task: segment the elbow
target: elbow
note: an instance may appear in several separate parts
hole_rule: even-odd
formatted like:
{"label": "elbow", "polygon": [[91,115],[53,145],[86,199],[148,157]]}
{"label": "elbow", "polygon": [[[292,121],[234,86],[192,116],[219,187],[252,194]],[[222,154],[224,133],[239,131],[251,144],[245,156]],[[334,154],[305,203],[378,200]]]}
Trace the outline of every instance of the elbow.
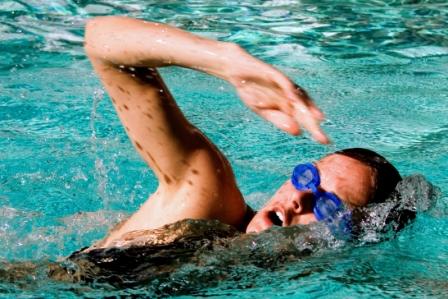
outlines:
{"label": "elbow", "polygon": [[103,58],[111,55],[105,49],[108,45],[111,49],[116,46],[120,46],[120,42],[117,41],[117,37],[123,32],[123,28],[128,28],[130,23],[132,25],[132,19],[120,16],[103,16],[99,17],[95,17],[87,20],[85,27],[84,44],[84,48],[89,58]]}
{"label": "elbow", "polygon": [[89,57],[91,57],[95,56],[95,50],[97,47],[96,42],[97,44],[97,39],[95,38],[99,33],[99,31],[102,26],[102,17],[96,17],[88,20],[87,21],[85,26],[84,43],[84,49],[86,53]]}
{"label": "elbow", "polygon": [[103,43],[108,39],[109,32],[113,32],[113,26],[117,26],[117,22],[118,23],[122,17],[110,16],[103,16],[99,17],[95,17],[87,20],[85,27],[84,42],[84,48],[86,52],[89,57],[99,57],[99,52],[101,52],[101,43]]}

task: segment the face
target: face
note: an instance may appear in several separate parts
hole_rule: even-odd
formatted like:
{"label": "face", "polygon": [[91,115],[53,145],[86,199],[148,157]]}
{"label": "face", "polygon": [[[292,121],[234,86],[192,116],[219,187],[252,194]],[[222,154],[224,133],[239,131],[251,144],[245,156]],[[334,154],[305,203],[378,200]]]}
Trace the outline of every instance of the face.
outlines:
{"label": "face", "polygon": [[[374,171],[366,165],[352,158],[336,154],[327,156],[315,163],[321,178],[320,191],[332,192],[338,196],[347,207],[365,206],[368,202],[373,192],[375,181]],[[317,221],[313,212],[313,195],[311,191],[300,191],[296,189],[288,179],[277,191],[267,204],[256,214],[247,227],[246,232],[260,232],[274,225],[283,226],[288,226],[300,224],[307,224]]]}

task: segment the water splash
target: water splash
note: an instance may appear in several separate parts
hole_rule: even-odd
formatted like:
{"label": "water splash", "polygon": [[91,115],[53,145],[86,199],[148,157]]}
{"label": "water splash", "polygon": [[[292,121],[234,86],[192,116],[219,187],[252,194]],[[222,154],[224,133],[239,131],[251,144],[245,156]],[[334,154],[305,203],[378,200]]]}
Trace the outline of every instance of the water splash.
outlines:
{"label": "water splash", "polygon": [[416,174],[404,178],[397,186],[394,194],[385,202],[357,209],[353,216],[362,219],[356,229],[359,242],[362,244],[376,242],[392,238],[409,223],[413,221],[417,213],[428,212],[436,203],[437,199],[441,194],[439,189],[433,185],[422,175]]}
{"label": "water splash", "polygon": [[93,99],[92,104],[92,108],[90,118],[89,127],[91,131],[91,137],[92,147],[95,148],[96,146],[95,142],[96,140],[96,136],[95,121],[98,115],[98,107],[100,103],[104,98],[105,94],[104,90],[99,88],[94,91]]}

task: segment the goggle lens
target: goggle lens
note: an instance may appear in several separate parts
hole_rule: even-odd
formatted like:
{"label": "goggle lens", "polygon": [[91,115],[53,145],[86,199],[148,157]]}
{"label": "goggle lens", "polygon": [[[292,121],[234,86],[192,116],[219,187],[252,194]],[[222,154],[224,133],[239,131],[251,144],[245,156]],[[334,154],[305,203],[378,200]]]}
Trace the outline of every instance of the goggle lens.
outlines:
{"label": "goggle lens", "polygon": [[298,178],[299,185],[300,184],[304,186],[308,186],[311,183],[313,179],[313,175],[311,171],[308,169],[306,169],[303,173],[302,172]]}
{"label": "goggle lens", "polygon": [[320,178],[317,170],[312,163],[307,163],[305,164],[300,164],[295,167],[291,179],[292,183],[296,189],[304,191],[305,190],[311,190],[314,194],[317,190],[316,187],[320,185]]}
{"label": "goggle lens", "polygon": [[320,221],[330,217],[332,217],[340,210],[341,206],[341,204],[330,197],[325,193],[318,195],[315,201],[314,212],[316,218]]}

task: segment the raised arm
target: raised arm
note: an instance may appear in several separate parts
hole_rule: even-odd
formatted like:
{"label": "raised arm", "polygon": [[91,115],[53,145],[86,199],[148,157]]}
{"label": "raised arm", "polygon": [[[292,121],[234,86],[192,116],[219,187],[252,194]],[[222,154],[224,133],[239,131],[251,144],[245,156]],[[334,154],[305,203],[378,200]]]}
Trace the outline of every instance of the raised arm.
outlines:
{"label": "raised arm", "polygon": [[228,224],[238,226],[245,212],[245,204],[236,184],[231,167],[222,153],[196,128],[183,115],[155,68],[166,65],[179,65],[199,68],[204,71],[217,75],[221,70],[223,62],[215,55],[226,54],[229,45],[200,38],[169,26],[121,17],[102,17],[90,20],[86,26],[85,46],[87,54],[113,102],[120,119],[136,149],[141,156],[154,171],[159,181],[159,188],[144,205],[107,239],[106,246],[110,240],[116,239],[125,233],[135,230],[154,228],[186,218],[217,219]]}
{"label": "raised arm", "polygon": [[[299,134],[301,126],[310,131],[313,137],[324,144],[329,141],[318,125],[323,116],[307,95],[278,70],[253,57],[234,44],[208,40],[166,25],[122,17],[99,17],[89,21],[86,28],[85,49],[94,67],[111,98],[122,122],[137,151],[154,171],[159,181],[159,188],[155,195],[127,222],[122,232],[140,228],[152,228],[186,218],[213,218],[238,227],[244,215],[245,204],[236,185],[230,165],[217,148],[196,128],[186,120],[157,71],[157,67],[175,65],[199,70],[226,80],[235,86],[242,100],[254,111],[278,127],[291,134]],[[168,202],[177,207],[168,211]]]}

